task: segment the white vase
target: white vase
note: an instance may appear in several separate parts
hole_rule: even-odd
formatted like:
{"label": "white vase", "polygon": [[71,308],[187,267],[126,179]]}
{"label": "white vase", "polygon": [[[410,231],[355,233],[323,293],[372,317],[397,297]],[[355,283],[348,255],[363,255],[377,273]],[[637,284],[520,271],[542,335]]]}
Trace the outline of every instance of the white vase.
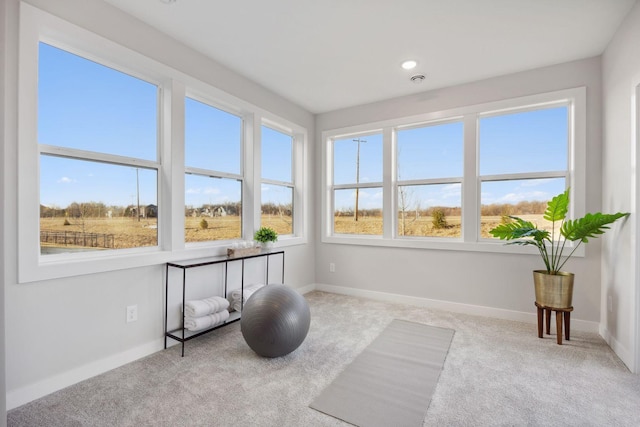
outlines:
{"label": "white vase", "polygon": [[271,250],[274,246],[274,242],[270,241],[266,242],[261,242],[261,245],[263,249],[267,250]]}

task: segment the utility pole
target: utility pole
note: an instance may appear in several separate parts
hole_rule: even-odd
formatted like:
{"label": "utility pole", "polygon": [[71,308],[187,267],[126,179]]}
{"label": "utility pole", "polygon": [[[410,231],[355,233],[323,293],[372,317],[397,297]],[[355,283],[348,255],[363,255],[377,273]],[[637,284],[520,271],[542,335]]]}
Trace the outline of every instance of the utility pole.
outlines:
{"label": "utility pole", "polygon": [[137,195],[137,218],[139,223],[140,221],[140,209],[139,190],[139,170],[140,169],[136,168],[136,175]]}
{"label": "utility pole", "polygon": [[355,204],[354,221],[358,221],[359,197],[359,178],[360,148],[360,144],[367,141],[359,138],[352,141],[357,143],[357,147],[356,170],[356,197]]}

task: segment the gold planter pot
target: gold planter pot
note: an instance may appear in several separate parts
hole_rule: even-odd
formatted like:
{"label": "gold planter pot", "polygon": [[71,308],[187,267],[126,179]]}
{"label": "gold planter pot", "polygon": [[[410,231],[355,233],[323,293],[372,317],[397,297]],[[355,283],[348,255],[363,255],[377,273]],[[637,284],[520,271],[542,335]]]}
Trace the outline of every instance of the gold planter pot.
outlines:
{"label": "gold planter pot", "polygon": [[555,275],[548,274],[545,270],[533,270],[536,302],[540,305],[547,307],[560,308],[568,308],[572,307],[572,300],[574,277],[574,273],[563,272],[559,272]]}

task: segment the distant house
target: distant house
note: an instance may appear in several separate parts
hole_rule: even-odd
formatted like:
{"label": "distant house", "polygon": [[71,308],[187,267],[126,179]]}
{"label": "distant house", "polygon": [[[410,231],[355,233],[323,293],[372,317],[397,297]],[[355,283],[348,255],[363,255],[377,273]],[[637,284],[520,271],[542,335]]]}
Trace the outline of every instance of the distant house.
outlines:
{"label": "distant house", "polygon": [[158,213],[157,206],[153,204],[149,204],[144,208],[143,215],[146,218],[156,218]]}
{"label": "distant house", "polygon": [[[141,208],[140,211],[139,217],[142,218],[156,218],[158,213],[157,206],[153,204],[150,204],[146,206]],[[132,206],[131,211],[131,216],[135,218],[137,216],[137,208]]]}

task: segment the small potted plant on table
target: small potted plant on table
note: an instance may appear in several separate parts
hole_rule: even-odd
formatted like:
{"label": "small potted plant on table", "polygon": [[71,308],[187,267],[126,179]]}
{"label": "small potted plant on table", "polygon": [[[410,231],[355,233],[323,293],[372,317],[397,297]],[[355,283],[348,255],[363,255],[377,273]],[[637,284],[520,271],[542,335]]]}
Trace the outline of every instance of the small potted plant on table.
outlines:
{"label": "small potted plant on table", "polygon": [[254,236],[254,240],[261,243],[262,247],[265,249],[269,249],[273,247],[273,243],[278,240],[278,234],[274,229],[267,227],[261,227],[255,232]]}

